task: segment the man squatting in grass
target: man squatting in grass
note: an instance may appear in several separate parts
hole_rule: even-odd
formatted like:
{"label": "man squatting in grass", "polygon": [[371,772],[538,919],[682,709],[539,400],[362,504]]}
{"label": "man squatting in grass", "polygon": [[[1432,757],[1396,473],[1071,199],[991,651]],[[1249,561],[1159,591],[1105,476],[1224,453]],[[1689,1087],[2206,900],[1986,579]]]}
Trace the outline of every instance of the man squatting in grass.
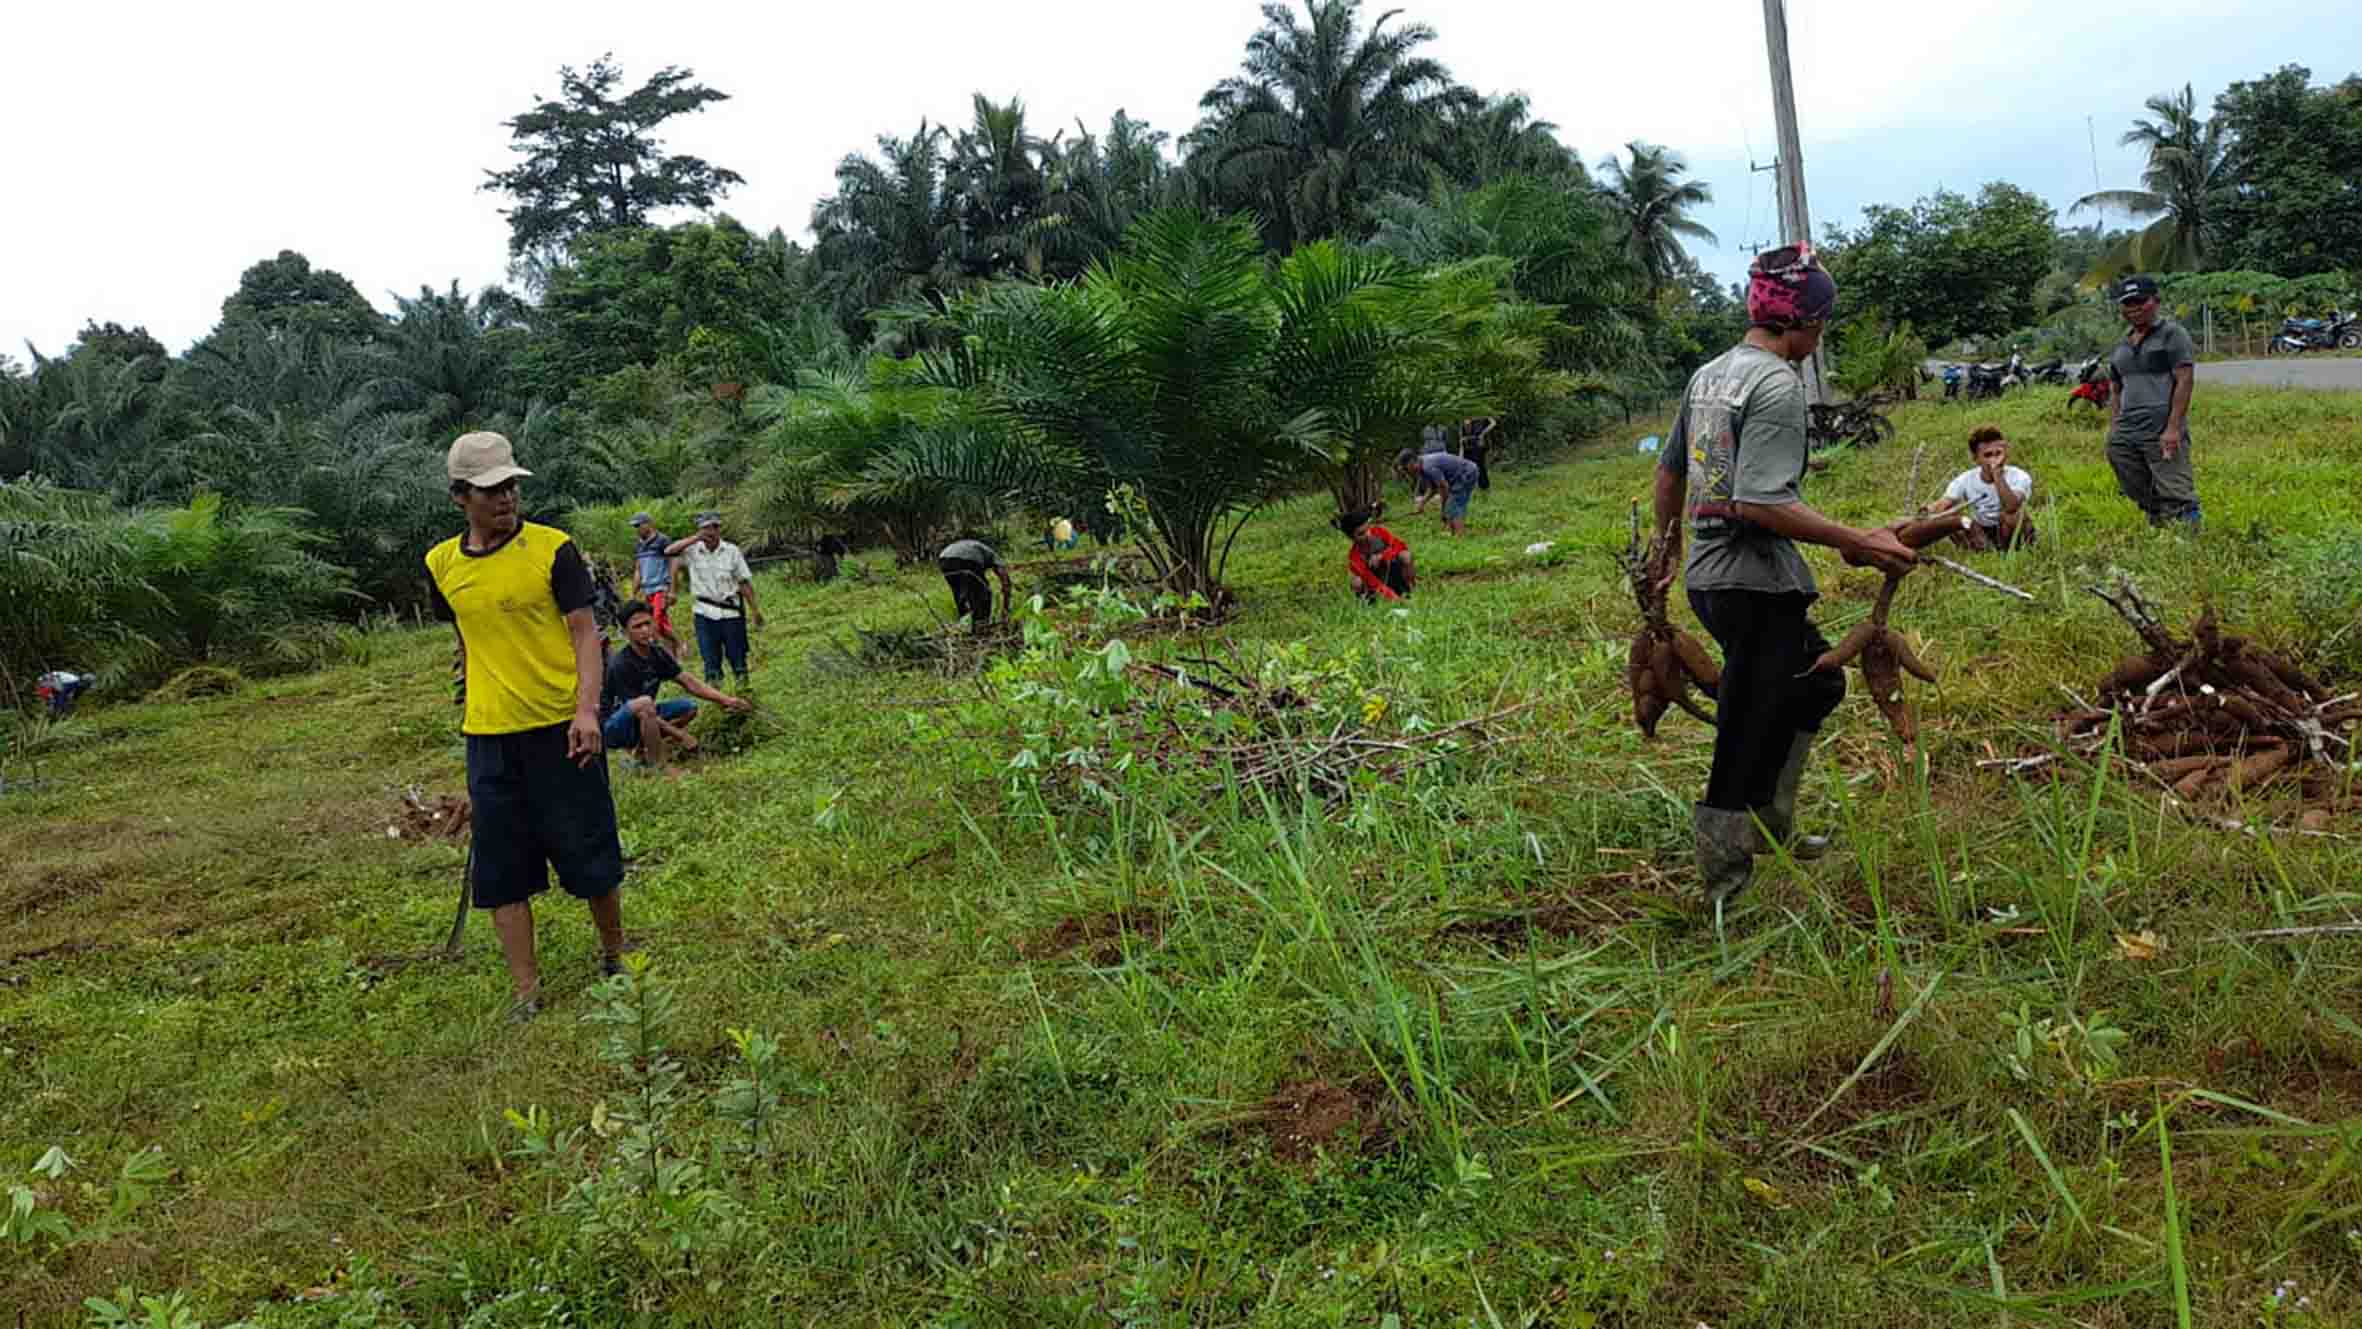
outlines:
{"label": "man squatting in grass", "polygon": [[677,649],[680,643],[671,621],[673,559],[665,553],[670,541],[655,525],[651,513],[639,512],[630,519],[635,538],[635,575],[632,599],[648,605],[654,617],[656,628],[668,646]]}
{"label": "man squatting in grass", "polygon": [[1916,557],[1889,529],[1859,530],[1831,521],[1803,503],[1799,492],[1807,461],[1806,392],[1794,364],[1813,353],[1836,306],[1836,286],[1802,245],[1760,255],[1751,269],[1746,339],[1692,376],[1656,475],[1654,509],[1657,528],[1668,533],[1662,563],[1650,571],[1662,589],[1672,585],[1685,517],[1693,539],[1683,575],[1690,605],[1725,653],[1713,761],[1705,797],[1693,810],[1695,851],[1708,904],[1718,905],[1746,885],[1754,856],[1780,844],[1800,858],[1819,854],[1827,841],[1794,833],[1795,803],[1812,738],[1845,693],[1842,672],[1810,669],[1829,644],[1806,616],[1818,590],[1795,541],[1839,549],[1850,563],[1899,571]]}
{"label": "man squatting in grass", "polygon": [[996,551],[983,541],[964,537],[949,544],[939,552],[938,566],[953,595],[956,615],[969,621],[974,629],[982,629],[993,621],[993,596],[983,576],[988,570],[999,580],[1004,614],[1013,618],[1014,591],[1012,582]]}
{"label": "man squatting in grass", "polygon": [[2024,505],[2033,488],[2033,477],[2026,470],[2008,464],[2009,443],[1997,427],[1984,424],[1970,434],[1968,448],[1975,465],[1955,477],[1939,500],[1922,508],[1924,513],[1939,514],[1969,508],[1974,524],[1952,537],[1972,550],[2008,549],[2034,543],[2036,530],[2025,518]]}
{"label": "man squatting in grass", "polygon": [[1334,525],[1351,541],[1347,560],[1353,592],[1365,602],[1377,599],[1398,600],[1411,593],[1415,585],[1415,563],[1406,543],[1375,522],[1383,506],[1350,510],[1334,519]]}
{"label": "man squatting in grass", "polygon": [[620,614],[628,643],[609,658],[605,671],[602,734],[607,749],[639,749],[644,762],[674,779],[682,773],[670,762],[674,752],[694,752],[698,742],[683,727],[696,709],[695,702],[686,699],[656,700],[663,682],[676,680],[687,693],[734,711],[746,710],[747,701],[716,690],[685,673],[670,652],[659,643],[659,621],[650,605],[636,600],[623,606]]}
{"label": "man squatting in grass", "polygon": [[2113,383],[2106,453],[2123,495],[2140,507],[2153,527],[2183,522],[2193,531],[2201,525],[2201,509],[2195,485],[2186,420],[2194,385],[2195,344],[2179,323],[2159,316],[2158,285],[2152,277],[2136,275],[2124,278],[2115,289],[2120,311],[2128,326],[2127,336],[2109,352],[2109,373]]}
{"label": "man squatting in grass", "polygon": [[1423,511],[1427,503],[1439,491],[1445,495],[1441,513],[1443,525],[1453,536],[1465,536],[1466,530],[1465,517],[1470,500],[1477,487],[1480,471],[1476,463],[1447,452],[1420,453],[1405,448],[1395,458],[1396,467],[1412,484],[1415,495],[1413,513]]}
{"label": "man squatting in grass", "polygon": [[468,529],[427,552],[432,604],[456,628],[465,676],[466,760],[473,826],[470,866],[472,899],[477,908],[489,909],[513,983],[519,1019],[538,1011],[538,975],[530,897],[546,889],[552,867],[565,891],[587,902],[601,941],[606,972],[616,972],[624,944],[620,906],[623,863],[598,718],[602,671],[588,566],[565,532],[519,519],[519,480],[532,472],[516,465],[506,437],[480,431],[457,438],[446,455],[450,491]]}
{"label": "man squatting in grass", "polygon": [[758,628],[762,620],[751,579],[751,570],[740,548],[721,536],[719,513],[709,511],[696,515],[696,533],[671,542],[664,550],[666,557],[683,557],[694,601],[693,620],[705,683],[719,686],[725,663],[742,689],[748,686],[748,616]]}

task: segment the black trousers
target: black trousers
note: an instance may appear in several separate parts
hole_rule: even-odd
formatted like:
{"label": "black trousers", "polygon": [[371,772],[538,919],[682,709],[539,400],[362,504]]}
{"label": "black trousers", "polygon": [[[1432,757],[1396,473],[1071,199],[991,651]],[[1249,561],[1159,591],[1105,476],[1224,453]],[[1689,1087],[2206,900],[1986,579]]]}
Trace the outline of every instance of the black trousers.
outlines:
{"label": "black trousers", "polygon": [[1713,764],[1703,805],[1725,811],[1748,811],[1770,805],[1781,768],[1797,733],[1814,733],[1842,699],[1846,688],[1842,670],[1806,673],[1829,643],[1807,617],[1812,597],[1799,593],[1780,594],[1740,590],[1692,590],[1687,594],[1694,612],[1721,648],[1725,659],[1716,710],[1717,728]]}
{"label": "black trousers", "polygon": [[985,577],[986,566],[966,560],[941,558],[938,565],[954,597],[956,615],[970,619],[974,627],[982,628],[993,621],[993,595]]}

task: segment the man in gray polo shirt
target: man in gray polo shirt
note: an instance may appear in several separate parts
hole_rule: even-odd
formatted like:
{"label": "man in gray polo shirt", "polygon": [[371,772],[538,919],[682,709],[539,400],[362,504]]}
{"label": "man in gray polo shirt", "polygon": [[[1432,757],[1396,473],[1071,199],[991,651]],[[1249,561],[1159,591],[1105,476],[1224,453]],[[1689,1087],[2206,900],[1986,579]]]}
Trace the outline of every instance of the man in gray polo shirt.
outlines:
{"label": "man in gray polo shirt", "polygon": [[2202,519],[2195,485],[2186,417],[2193,390],[2195,350],[2191,337],[2177,322],[2160,316],[2157,282],[2144,274],[2123,278],[2114,292],[2129,332],[2110,352],[2109,371],[2114,384],[2106,451],[2122,493],[2142,509],[2154,527],[2180,522],[2195,530]]}

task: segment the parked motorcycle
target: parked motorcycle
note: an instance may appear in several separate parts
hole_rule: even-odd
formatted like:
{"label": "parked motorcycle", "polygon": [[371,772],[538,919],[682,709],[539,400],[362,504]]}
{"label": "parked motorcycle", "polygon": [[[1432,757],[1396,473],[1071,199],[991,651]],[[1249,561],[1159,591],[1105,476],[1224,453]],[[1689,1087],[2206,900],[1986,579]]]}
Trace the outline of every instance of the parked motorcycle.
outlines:
{"label": "parked motorcycle", "polygon": [[2070,382],[2070,373],[2063,360],[2054,360],[2045,364],[2034,367],[2030,370],[2031,381],[2038,383],[2063,385]]}
{"label": "parked motorcycle", "polygon": [[2023,385],[2026,379],[2022,357],[2014,353],[2006,363],[1981,363],[1970,366],[1967,371],[1966,395],[1969,399],[2000,398],[2007,389]]}
{"label": "parked motorcycle", "polygon": [[2096,357],[2082,363],[2077,372],[2077,385],[2069,394],[2067,403],[2071,412],[2076,401],[2088,401],[2098,410],[2107,410],[2112,396],[2113,384],[2104,360]]}
{"label": "parked motorcycle", "polygon": [[2266,347],[2266,354],[2300,354],[2307,351],[2362,348],[2362,314],[2335,315],[2327,319],[2286,318]]}
{"label": "parked motorcycle", "polygon": [[1965,375],[1964,367],[1957,363],[1948,363],[1943,366],[1942,377],[1944,386],[1943,397],[1947,400],[1957,400],[1960,395]]}

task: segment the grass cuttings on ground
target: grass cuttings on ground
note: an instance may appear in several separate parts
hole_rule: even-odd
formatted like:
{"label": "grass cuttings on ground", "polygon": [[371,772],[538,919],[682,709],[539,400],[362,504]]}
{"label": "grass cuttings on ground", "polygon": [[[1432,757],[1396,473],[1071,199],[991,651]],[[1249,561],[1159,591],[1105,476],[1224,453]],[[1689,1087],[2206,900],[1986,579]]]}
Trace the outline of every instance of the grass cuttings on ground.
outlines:
{"label": "grass cuttings on ground", "polygon": [[[1375,733],[1415,735],[1522,704],[1507,737],[1397,778],[1357,774],[1350,802],[1283,798],[1134,760],[1087,707],[1113,656],[1090,614],[1067,614],[970,679],[813,672],[806,653],[847,625],[927,628],[931,572],[825,587],[768,583],[753,692],[777,734],[681,783],[619,779],[630,932],[652,967],[594,994],[595,944],[579,904],[543,897],[544,1015],[505,1024],[505,977],[480,918],[460,962],[407,963],[441,942],[464,849],[443,837],[384,834],[402,791],[460,787],[446,637],[424,631],[370,664],[173,703],[89,708],[48,735],[41,784],[6,794],[0,876],[0,1154],[38,1223],[0,1244],[0,1302],[38,1326],[80,1322],[82,1297],[181,1294],[190,1322],[264,1324],[1531,1325],[2156,1325],[2308,1323],[2362,1319],[2362,939],[2338,932],[2362,904],[2362,827],[2336,819],[2320,835],[2230,834],[2108,765],[2062,760],[2054,780],[2015,779],[1978,763],[2052,741],[2061,685],[2087,690],[2124,653],[2125,624],[2084,588],[2128,573],[2176,626],[2210,604],[2252,642],[2321,679],[2358,678],[2351,548],[2362,499],[2356,398],[2202,388],[2193,416],[2209,527],[2197,538],[2151,532],[2115,494],[2095,427],[2068,423],[2056,394],[1897,409],[1895,443],[1835,457],[1809,496],[1855,524],[1898,517],[1921,443],[1930,484],[1990,419],[2034,476],[2039,547],[1975,563],[2038,597],[2027,606],[1931,570],[1906,579],[1896,613],[1942,682],[1920,693],[1917,755],[1899,749],[1859,694],[1836,713],[1802,801],[1839,850],[1821,863],[1767,861],[1719,933],[1690,907],[1685,832],[1712,734],[1683,716],[1643,743],[1621,685],[1635,608],[1613,561],[1653,464],[1618,437],[1551,468],[1498,471],[1463,540],[1401,522],[1426,576],[1404,606],[1355,604],[1322,502],[1278,508],[1248,527],[1230,567],[1244,610],[1220,629],[1121,638],[1127,664],[1233,658]],[[1870,612],[1881,579],[1814,553],[1833,640]],[[1041,763],[1089,763],[1106,798],[1042,798]],[[2250,825],[2283,824],[2269,786],[2244,792]]]}

